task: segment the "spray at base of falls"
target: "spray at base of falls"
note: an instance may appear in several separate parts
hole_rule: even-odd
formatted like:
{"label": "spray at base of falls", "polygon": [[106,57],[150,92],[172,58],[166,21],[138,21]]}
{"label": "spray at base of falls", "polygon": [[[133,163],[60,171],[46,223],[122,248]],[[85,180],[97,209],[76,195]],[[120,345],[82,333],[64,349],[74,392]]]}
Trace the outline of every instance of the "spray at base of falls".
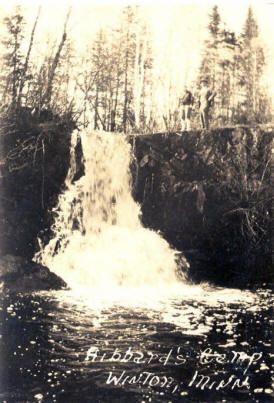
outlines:
{"label": "spray at base of falls", "polygon": [[58,205],[54,210],[55,221],[52,227],[53,236],[49,243],[36,254],[35,260],[45,265],[67,282],[70,287],[81,286],[88,287],[109,286],[107,287],[120,286],[132,287],[141,286],[159,286],[177,283],[176,272],[176,253],[159,234],[151,230],[143,228],[140,219],[140,208],[134,201],[131,195],[130,176],[129,168],[131,156],[131,148],[124,135],[93,131],[89,133],[82,133],[81,138],[83,149],[85,169],[85,174],[77,182],[72,182],[74,163],[74,145],[72,140],[72,149],[71,168],[66,181],[66,189],[59,197]]}

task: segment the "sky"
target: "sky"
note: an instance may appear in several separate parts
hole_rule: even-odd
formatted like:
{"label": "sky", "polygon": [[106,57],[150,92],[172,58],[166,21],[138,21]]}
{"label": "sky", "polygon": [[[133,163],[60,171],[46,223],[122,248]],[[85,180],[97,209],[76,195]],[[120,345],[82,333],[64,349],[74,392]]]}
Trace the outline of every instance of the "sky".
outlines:
{"label": "sky", "polygon": [[[233,1],[182,0],[134,1],[103,0],[51,1],[27,0],[15,1],[11,0],[8,5],[19,4],[23,7],[27,25],[27,30],[31,31],[37,12],[38,6],[42,5],[41,15],[37,28],[36,40],[37,44],[36,48],[37,52],[43,53],[43,47],[47,46],[48,37],[54,37],[58,43],[62,34],[63,26],[68,7],[72,6],[71,16],[68,25],[68,34],[74,40],[77,53],[79,57],[85,54],[87,45],[91,43],[99,27],[114,26],[117,22],[120,6],[125,6],[129,4],[137,4],[141,6],[143,16],[149,23],[155,56],[155,68],[162,80],[173,87],[175,92],[182,91],[184,84],[191,84],[195,80],[199,66],[201,53],[206,33],[206,27],[208,23],[208,15],[213,5],[217,4],[222,18],[228,28],[239,34],[246,18],[248,5],[252,5],[260,30],[260,36],[264,45],[267,63],[264,80],[274,100],[274,1],[255,0],[247,1],[243,0]],[[0,0],[0,18],[1,20],[10,9],[6,2]],[[155,96],[165,102],[165,96],[162,86],[155,90],[160,92]],[[0,23],[0,34],[2,38],[4,26]]]}

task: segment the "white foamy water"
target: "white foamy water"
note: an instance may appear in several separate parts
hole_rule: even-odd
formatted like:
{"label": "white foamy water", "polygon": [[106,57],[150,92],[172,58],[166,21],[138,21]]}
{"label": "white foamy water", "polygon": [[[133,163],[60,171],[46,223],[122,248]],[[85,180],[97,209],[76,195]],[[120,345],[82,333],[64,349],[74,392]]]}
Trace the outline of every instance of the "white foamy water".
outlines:
{"label": "white foamy water", "polygon": [[[72,287],[95,287],[102,286],[109,289],[114,286],[134,287],[139,286],[159,286],[177,283],[175,257],[176,253],[158,233],[142,227],[140,220],[140,207],[134,201],[131,195],[130,176],[129,170],[131,147],[122,134],[100,133],[95,131],[81,134],[85,164],[85,175],[75,183],[71,183],[72,172],[69,172],[66,183],[68,189],[60,195],[58,205],[55,209],[54,213],[56,217],[53,227],[54,236],[49,243],[36,256],[36,260],[44,264],[61,277]],[[72,153],[72,170],[74,158]]]}

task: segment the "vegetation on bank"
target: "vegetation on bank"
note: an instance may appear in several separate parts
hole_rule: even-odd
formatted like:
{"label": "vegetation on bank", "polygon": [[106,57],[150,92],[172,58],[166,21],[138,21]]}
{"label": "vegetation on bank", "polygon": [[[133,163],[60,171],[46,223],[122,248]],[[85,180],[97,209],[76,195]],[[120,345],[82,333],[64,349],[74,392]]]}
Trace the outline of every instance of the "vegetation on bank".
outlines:
{"label": "vegetation on bank", "polygon": [[143,220],[144,224],[162,232],[164,236],[175,248],[182,250],[191,263],[189,278],[195,281],[211,281],[221,285],[244,287],[273,281],[273,267],[272,262],[273,240],[272,234],[273,220],[273,187],[271,182],[273,135],[273,128],[254,126],[211,130],[207,132],[193,131],[181,136],[177,134],[142,136],[135,139],[135,153],[137,161],[132,166],[134,180],[135,198],[142,204]]}
{"label": "vegetation on bank", "polygon": [[273,128],[249,127],[232,131],[231,143],[222,159],[221,150],[217,152],[212,167],[211,175],[207,185],[211,200],[215,200],[215,208],[212,212],[212,206],[208,204],[207,209],[214,216],[206,225],[208,236],[201,246],[202,250],[212,250],[212,267],[210,277],[215,278],[219,281],[227,283],[231,282],[235,285],[243,285],[273,281],[273,238],[272,234],[273,226],[273,185],[271,176],[273,164]]}

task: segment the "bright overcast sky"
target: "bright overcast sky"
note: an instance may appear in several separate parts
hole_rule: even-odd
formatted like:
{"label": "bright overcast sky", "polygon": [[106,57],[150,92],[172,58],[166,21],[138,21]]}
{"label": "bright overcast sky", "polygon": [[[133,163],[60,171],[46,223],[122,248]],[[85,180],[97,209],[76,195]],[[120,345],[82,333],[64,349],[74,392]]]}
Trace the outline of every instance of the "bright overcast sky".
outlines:
{"label": "bright overcast sky", "polygon": [[[149,23],[153,40],[153,45],[156,56],[155,61],[156,68],[163,76],[163,80],[169,79],[180,92],[185,81],[190,82],[194,79],[199,65],[201,49],[204,39],[205,28],[208,23],[208,14],[214,4],[218,5],[221,16],[229,29],[240,32],[246,17],[248,5],[252,5],[260,30],[262,39],[265,45],[265,51],[268,64],[266,72],[266,82],[271,91],[274,95],[274,1],[266,1],[262,0],[250,1],[241,0],[235,1],[208,1],[204,0],[194,1],[157,0],[153,1],[148,0],[144,1],[91,0],[87,1],[81,0],[73,1],[49,0],[45,1],[33,0],[24,0],[20,1],[9,1],[9,4],[19,4],[23,7],[27,23],[27,28],[31,30],[40,3],[43,7],[37,29],[36,39],[39,43],[39,50],[41,51],[48,35],[55,37],[58,42],[62,33],[63,25],[68,6],[72,4],[72,10],[68,28],[69,35],[75,42],[77,51],[79,55],[84,53],[87,44],[91,43],[99,26],[110,26],[115,24],[120,5],[137,4],[143,6],[143,12]],[[0,0],[0,17],[4,17],[8,10],[7,1]],[[2,37],[3,25],[0,25],[0,34]],[[166,71],[170,75],[166,78]]]}

